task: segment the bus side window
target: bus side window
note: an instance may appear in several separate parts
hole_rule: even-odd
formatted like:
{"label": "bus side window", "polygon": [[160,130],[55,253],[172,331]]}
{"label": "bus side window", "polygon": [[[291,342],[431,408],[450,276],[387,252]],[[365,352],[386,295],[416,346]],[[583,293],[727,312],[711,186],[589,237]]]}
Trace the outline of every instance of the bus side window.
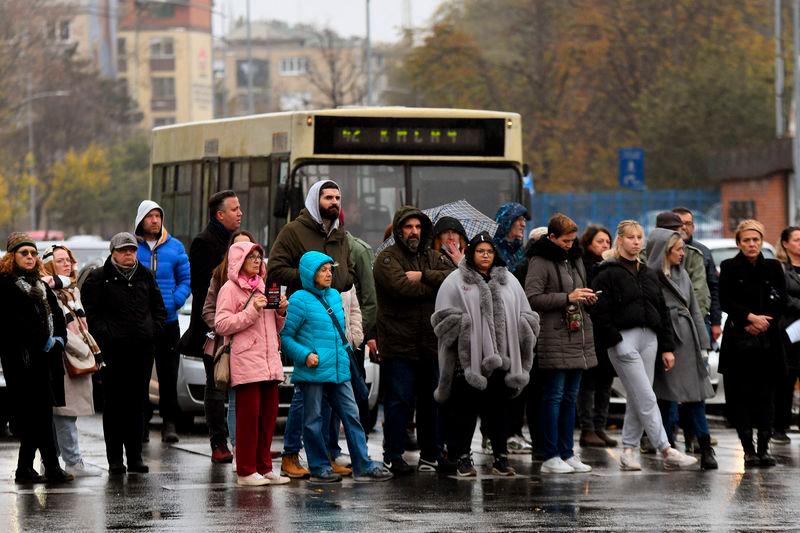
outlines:
{"label": "bus side window", "polygon": [[273,162],[273,174],[276,178],[277,183],[274,203],[273,216],[278,219],[284,219],[289,215],[292,193],[291,189],[292,185],[288,175],[288,161],[284,159],[275,159]]}

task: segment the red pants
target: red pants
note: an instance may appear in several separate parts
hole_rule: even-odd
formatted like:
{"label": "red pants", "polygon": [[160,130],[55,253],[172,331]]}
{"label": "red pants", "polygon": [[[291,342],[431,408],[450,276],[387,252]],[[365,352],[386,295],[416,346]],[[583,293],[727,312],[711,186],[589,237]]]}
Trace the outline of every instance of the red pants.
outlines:
{"label": "red pants", "polygon": [[272,471],[271,446],[278,410],[278,383],[262,381],[235,386],[236,400],[236,446],[235,457],[238,476],[247,476],[257,472],[263,475]]}

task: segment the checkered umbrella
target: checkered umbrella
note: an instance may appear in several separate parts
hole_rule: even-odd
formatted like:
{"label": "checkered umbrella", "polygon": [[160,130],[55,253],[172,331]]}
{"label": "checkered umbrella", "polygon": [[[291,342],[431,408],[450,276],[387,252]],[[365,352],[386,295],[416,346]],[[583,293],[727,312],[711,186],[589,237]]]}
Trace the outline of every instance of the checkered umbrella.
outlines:
{"label": "checkered umbrella", "polygon": [[[498,226],[496,222],[474,207],[465,200],[460,200],[424,210],[423,211],[431,220],[434,225],[442,216],[450,216],[460,221],[466,232],[469,240],[482,231],[486,231],[493,236]],[[394,237],[392,236],[379,246],[376,254],[394,243]]]}

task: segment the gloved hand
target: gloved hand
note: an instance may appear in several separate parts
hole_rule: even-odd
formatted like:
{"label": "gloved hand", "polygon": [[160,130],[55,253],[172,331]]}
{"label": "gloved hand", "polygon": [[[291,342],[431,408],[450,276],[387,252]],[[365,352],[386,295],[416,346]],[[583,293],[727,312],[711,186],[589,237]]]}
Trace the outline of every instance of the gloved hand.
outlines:
{"label": "gloved hand", "polygon": [[65,342],[62,337],[58,337],[50,336],[47,341],[44,348],[44,352],[50,352],[54,348],[56,343],[60,343],[62,348],[65,346]]}

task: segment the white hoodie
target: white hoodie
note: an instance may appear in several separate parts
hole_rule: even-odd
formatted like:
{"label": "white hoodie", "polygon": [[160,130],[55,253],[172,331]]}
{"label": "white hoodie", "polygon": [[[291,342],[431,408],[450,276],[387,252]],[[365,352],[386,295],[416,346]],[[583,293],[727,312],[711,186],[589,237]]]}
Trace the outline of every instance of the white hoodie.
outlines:
{"label": "white hoodie", "polygon": [[[162,221],[162,238],[165,231],[163,222],[164,212],[162,208],[155,202],[151,200],[143,200],[140,204],[138,208],[134,226],[134,234],[140,237],[139,230],[139,226],[147,214],[154,209],[161,211]],[[160,237],[159,241],[162,240]]]}
{"label": "white hoodie", "polygon": [[[320,193],[322,185],[329,182],[338,185],[333,180],[327,179],[323,179],[316,182],[309,189],[305,202],[305,207],[309,214],[317,223],[322,224],[322,219],[320,214],[319,205]],[[339,225],[339,219],[337,218],[333,223],[329,229],[329,233],[337,229]]]}

